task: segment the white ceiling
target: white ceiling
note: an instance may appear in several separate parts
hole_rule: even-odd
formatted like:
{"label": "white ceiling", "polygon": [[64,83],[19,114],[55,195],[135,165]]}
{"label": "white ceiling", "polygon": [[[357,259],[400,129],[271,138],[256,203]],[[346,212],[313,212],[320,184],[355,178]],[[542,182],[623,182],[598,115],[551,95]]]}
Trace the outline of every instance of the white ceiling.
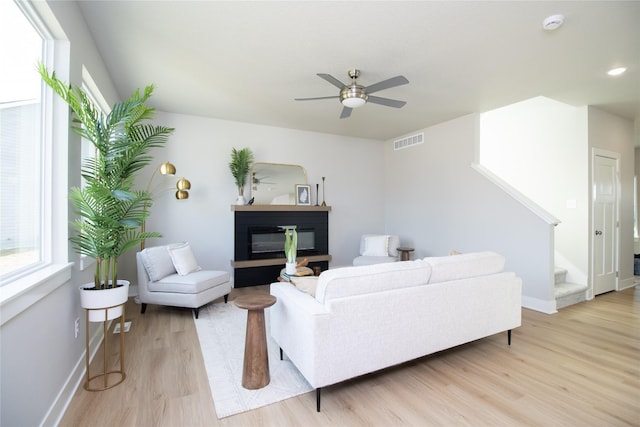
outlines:
{"label": "white ceiling", "polygon": [[[592,105],[628,118],[640,117],[640,1],[531,1],[523,2],[491,1],[292,1],[80,1],[80,7],[122,99],[127,98],[135,89],[152,83],[157,86],[150,104],[162,111],[383,140],[392,138],[469,113],[482,112],[540,95],[577,106]],[[339,118],[342,107],[337,100],[293,101],[297,98],[338,95],[338,89],[316,75],[325,72],[348,83],[347,69],[360,68],[359,83],[366,86],[397,75],[404,75],[411,83],[375,94],[408,102],[399,110],[369,103],[344,120]],[[542,29],[542,20],[551,14],[564,14],[566,23],[553,33]],[[628,72],[617,78],[608,77],[605,71],[616,66],[628,66]]]}

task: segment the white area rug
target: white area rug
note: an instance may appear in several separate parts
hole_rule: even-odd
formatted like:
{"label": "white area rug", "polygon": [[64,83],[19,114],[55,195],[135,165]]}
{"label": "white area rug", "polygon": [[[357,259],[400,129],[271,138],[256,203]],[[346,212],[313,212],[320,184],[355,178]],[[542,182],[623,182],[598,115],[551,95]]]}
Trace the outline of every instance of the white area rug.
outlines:
{"label": "white area rug", "polygon": [[265,310],[266,326],[270,373],[270,384],[260,390],[248,390],[242,387],[242,375],[247,311],[239,308],[231,301],[227,303],[215,303],[202,308],[199,313],[199,320],[194,318],[217,415],[219,419],[287,399],[313,390],[296,368],[286,357],[281,362],[279,354],[279,348],[270,337],[269,308]]}

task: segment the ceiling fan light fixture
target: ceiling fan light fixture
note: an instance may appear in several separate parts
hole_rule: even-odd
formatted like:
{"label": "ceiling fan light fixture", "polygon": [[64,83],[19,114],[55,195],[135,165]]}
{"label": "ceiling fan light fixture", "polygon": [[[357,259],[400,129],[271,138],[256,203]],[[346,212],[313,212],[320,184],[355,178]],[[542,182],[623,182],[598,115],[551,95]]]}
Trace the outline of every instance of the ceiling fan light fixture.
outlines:
{"label": "ceiling fan light fixture", "polygon": [[366,102],[366,100],[362,98],[346,98],[342,100],[342,104],[346,107],[351,108],[357,108],[363,106]]}
{"label": "ceiling fan light fixture", "polygon": [[364,105],[367,100],[367,95],[364,89],[364,87],[356,84],[352,84],[351,86],[346,87],[341,91],[340,96],[340,100],[342,104],[346,107],[351,108],[357,108]]}

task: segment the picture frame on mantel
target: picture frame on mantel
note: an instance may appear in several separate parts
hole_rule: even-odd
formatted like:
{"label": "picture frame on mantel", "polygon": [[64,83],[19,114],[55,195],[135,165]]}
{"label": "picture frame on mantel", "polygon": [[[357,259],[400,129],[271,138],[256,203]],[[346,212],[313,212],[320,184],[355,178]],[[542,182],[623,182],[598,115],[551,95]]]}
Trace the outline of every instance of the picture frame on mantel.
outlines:
{"label": "picture frame on mantel", "polygon": [[295,187],[296,201],[296,205],[303,206],[311,206],[311,196],[310,185],[302,184],[296,184]]}

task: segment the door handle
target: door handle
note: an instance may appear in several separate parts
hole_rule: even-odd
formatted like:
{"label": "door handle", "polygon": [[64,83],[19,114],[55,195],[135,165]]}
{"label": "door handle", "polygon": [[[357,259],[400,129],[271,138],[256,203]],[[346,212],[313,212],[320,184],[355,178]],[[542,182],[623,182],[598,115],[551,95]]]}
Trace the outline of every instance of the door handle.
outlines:
{"label": "door handle", "polygon": [[602,231],[596,230],[595,233],[596,236],[601,235],[602,235]]}

